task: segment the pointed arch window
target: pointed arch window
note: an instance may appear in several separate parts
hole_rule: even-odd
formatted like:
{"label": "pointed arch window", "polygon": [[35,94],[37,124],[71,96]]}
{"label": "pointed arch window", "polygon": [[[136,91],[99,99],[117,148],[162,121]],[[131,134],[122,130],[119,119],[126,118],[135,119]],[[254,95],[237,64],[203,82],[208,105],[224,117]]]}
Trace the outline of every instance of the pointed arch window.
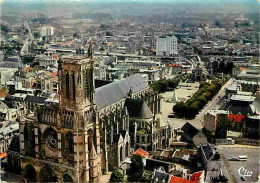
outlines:
{"label": "pointed arch window", "polygon": [[70,93],[69,88],[70,90],[69,85],[70,80],[69,76],[69,72],[67,72],[66,75],[66,97],[69,98],[70,97]]}
{"label": "pointed arch window", "polygon": [[74,101],[76,98],[76,82],[75,73],[73,70],[72,79],[72,88],[73,92],[72,90],[73,94],[72,92],[73,98]]}

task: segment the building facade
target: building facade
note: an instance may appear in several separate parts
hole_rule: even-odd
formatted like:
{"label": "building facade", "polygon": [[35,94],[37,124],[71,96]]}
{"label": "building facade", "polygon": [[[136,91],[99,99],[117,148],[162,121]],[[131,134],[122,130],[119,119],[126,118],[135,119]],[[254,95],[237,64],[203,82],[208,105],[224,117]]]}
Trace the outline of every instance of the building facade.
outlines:
{"label": "building facade", "polygon": [[21,167],[23,176],[29,181],[52,182],[70,182],[74,181],[87,182],[97,182],[100,180],[101,170],[100,136],[98,119],[96,115],[96,109],[94,89],[93,64],[92,56],[87,57],[76,55],[78,56],[70,56],[62,57],[59,63],[59,68],[58,72],[59,78],[59,104],[47,104],[39,107],[32,113],[24,116],[19,119],[20,125],[20,141]]}
{"label": "building facade", "polygon": [[157,37],[156,42],[156,56],[173,56],[177,54],[178,54],[177,45],[177,39],[176,37],[172,35],[173,36],[161,36]]}
{"label": "building facade", "polygon": [[46,36],[53,36],[54,34],[54,28],[50,26],[43,26],[39,28],[40,36],[43,36],[41,37]]}

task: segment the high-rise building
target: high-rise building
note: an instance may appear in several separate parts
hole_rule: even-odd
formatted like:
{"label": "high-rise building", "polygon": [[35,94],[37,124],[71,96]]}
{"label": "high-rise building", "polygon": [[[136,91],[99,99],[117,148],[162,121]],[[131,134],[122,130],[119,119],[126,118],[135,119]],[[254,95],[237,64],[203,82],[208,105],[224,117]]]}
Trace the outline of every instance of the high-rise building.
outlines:
{"label": "high-rise building", "polygon": [[42,37],[45,36],[53,36],[54,34],[54,28],[51,26],[43,26],[39,28],[40,37],[41,35]]}
{"label": "high-rise building", "polygon": [[34,114],[23,116],[20,120],[20,137],[21,163],[22,173],[28,181],[53,182],[96,182],[100,181],[101,171],[101,160],[100,141],[99,122],[96,114],[97,110],[95,102],[93,68],[93,56],[86,57],[82,55],[75,56],[65,56],[60,58],[58,71],[59,81],[59,104],[47,104],[42,106],[38,106]]}
{"label": "high-rise building", "polygon": [[175,36],[171,35],[169,36],[158,36],[156,39],[156,56],[172,56],[178,54],[177,45],[177,38]]}

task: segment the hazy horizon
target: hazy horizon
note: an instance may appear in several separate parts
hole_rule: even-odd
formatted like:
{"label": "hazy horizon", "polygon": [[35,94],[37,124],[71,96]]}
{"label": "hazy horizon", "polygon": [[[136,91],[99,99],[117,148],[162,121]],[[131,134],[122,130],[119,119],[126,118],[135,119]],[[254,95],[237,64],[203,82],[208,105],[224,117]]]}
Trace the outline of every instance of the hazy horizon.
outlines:
{"label": "hazy horizon", "polygon": [[215,1],[209,0],[169,0],[0,0],[0,2],[5,2],[3,3],[10,2],[27,3],[36,2],[40,3],[53,2],[69,2],[73,3],[78,2],[86,2],[90,3],[99,2],[122,2],[120,3],[129,2],[143,2],[150,3],[148,2],[154,3],[152,2],[165,3],[204,3],[208,3],[213,4],[220,3],[224,4],[229,3],[242,3],[246,4],[250,3],[259,3],[259,1],[257,0],[213,0]]}

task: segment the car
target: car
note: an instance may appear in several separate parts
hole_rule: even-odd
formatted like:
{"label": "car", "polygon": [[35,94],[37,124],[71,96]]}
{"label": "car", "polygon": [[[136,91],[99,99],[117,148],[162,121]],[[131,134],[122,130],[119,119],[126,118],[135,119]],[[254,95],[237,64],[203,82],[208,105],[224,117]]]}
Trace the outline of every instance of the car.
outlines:
{"label": "car", "polygon": [[168,118],[174,118],[174,114],[170,114],[169,113]]}
{"label": "car", "polygon": [[236,157],[232,157],[227,160],[231,161],[240,161],[240,159]]}

